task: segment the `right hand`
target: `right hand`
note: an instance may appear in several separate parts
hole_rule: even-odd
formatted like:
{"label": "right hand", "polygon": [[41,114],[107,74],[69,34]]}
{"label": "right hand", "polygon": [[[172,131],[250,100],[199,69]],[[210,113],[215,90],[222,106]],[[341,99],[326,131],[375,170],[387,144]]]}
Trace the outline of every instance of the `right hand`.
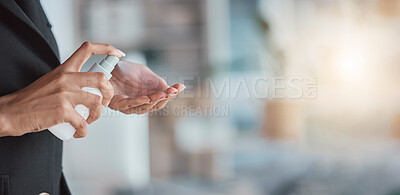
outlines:
{"label": "right hand", "polygon": [[[75,138],[85,137],[87,134],[87,123],[92,123],[100,117],[101,113],[101,105],[108,106],[109,103],[113,96],[113,87],[103,73],[91,72],[79,72],[84,63],[93,55],[98,54],[104,54],[122,57],[124,54],[108,44],[102,44],[85,42],[67,61],[52,71],[43,76],[23,89],[14,93],[0,97],[0,122],[2,125],[0,128],[0,136],[20,136],[27,133],[41,131],[60,123],[68,122],[76,129]],[[91,110],[87,121],[78,114],[74,109],[77,104],[82,104]],[[100,89],[103,97],[80,90],[84,87],[91,87]]]}

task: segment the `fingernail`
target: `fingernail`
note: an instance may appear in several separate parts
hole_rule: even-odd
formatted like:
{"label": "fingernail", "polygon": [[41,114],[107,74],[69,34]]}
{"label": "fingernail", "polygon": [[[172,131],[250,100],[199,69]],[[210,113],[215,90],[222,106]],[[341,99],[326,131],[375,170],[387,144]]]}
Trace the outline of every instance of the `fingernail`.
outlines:
{"label": "fingernail", "polygon": [[171,94],[170,92],[169,97],[172,97],[176,95],[178,93],[176,92],[172,93]]}
{"label": "fingernail", "polygon": [[117,52],[123,56],[121,57],[125,57],[127,55],[125,53],[118,49],[117,48]]}
{"label": "fingernail", "polygon": [[162,97],[164,98],[160,98],[160,100],[165,100],[169,98],[166,97]]}

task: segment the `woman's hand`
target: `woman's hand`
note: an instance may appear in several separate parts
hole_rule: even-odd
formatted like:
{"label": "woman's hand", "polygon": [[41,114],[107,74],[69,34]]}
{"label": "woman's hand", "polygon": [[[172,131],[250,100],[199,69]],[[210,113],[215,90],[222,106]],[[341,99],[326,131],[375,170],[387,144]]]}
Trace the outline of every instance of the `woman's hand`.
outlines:
{"label": "woman's hand", "polygon": [[[79,72],[83,64],[94,54],[104,54],[122,57],[124,54],[110,45],[85,42],[67,61],[52,71],[37,80],[25,88],[12,94],[0,98],[0,121],[2,125],[0,128],[0,136],[19,136],[27,133],[40,131],[64,122],[68,122],[77,130],[74,136],[76,138],[85,137],[87,133],[86,123],[91,123],[98,119],[101,114],[101,105],[108,106],[113,96],[113,87],[103,73],[89,72]],[[90,109],[90,114],[87,121],[78,114],[74,109],[77,104],[82,104]],[[91,87],[100,89],[103,97],[80,90],[84,87]]]}
{"label": "woman's hand", "polygon": [[110,81],[115,91],[115,95],[110,103],[109,107],[127,114],[143,114],[161,109],[178,94],[185,89],[185,86],[181,84],[176,84],[171,87],[168,86],[164,79],[158,76],[147,67],[139,64],[125,61],[120,61],[112,73],[113,76]]}

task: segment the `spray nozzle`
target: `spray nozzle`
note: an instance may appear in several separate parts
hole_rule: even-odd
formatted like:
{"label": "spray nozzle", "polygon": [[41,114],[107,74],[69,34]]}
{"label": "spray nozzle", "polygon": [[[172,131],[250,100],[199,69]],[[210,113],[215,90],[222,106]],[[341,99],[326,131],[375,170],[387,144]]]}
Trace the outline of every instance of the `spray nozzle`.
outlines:
{"label": "spray nozzle", "polygon": [[100,62],[99,65],[103,67],[106,71],[111,72],[119,61],[119,58],[115,56],[108,55],[105,59]]}

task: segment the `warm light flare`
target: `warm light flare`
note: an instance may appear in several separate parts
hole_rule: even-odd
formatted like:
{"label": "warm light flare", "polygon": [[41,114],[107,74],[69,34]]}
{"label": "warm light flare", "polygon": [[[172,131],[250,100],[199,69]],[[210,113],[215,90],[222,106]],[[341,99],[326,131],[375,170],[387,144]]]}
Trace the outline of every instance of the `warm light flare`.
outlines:
{"label": "warm light flare", "polygon": [[349,80],[353,80],[358,79],[356,80],[364,79],[366,75],[365,76],[365,71],[366,65],[363,57],[359,55],[355,55],[351,53],[347,53],[340,58],[339,57],[337,71],[338,69],[339,77],[342,79]]}

